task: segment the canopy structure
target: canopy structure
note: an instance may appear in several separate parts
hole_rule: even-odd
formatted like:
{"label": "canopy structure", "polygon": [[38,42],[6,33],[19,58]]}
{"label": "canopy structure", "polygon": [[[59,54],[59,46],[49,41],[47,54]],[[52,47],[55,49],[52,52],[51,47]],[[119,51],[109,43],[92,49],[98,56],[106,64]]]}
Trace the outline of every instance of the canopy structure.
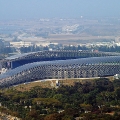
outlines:
{"label": "canopy structure", "polygon": [[83,78],[96,77],[109,76],[117,74],[120,74],[120,56],[106,56],[104,57],[96,57],[82,58],[74,59],[60,60],[36,62],[26,64],[10,70],[5,73],[0,75],[0,87],[7,87],[18,84],[22,83],[29,82],[37,80],[50,79],[56,79],[75,78]]}
{"label": "canopy structure", "polygon": [[20,54],[5,58],[6,59],[2,60],[2,66],[4,66],[4,68],[11,69],[13,69],[20,66],[30,63],[44,61],[49,61],[60,60],[75,59],[81,58],[94,57],[110,56],[119,56],[120,54],[120,53],[116,53],[102,52],[85,51],[77,50],[55,50],[53,51],[44,51],[32,52],[28,53]]}

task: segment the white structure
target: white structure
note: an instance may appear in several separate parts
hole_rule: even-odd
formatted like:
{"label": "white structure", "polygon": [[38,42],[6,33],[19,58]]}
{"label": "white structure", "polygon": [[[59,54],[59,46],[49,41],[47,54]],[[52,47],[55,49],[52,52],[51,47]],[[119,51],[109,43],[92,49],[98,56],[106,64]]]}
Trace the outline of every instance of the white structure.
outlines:
{"label": "white structure", "polygon": [[27,42],[21,41],[19,42],[10,42],[10,45],[14,47],[20,48],[21,47],[28,47],[32,45],[32,43],[31,42]]}
{"label": "white structure", "polygon": [[115,74],[114,77],[115,79],[119,79],[120,78],[120,74]]}

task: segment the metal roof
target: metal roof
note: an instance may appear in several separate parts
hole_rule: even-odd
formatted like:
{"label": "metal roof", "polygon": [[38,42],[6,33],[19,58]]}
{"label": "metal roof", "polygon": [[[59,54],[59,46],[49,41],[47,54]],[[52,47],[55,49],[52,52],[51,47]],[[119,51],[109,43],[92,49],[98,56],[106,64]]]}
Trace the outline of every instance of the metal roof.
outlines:
{"label": "metal roof", "polygon": [[120,63],[120,56],[108,56],[106,57],[96,57],[86,58],[76,59],[64,60],[48,61],[41,62],[37,62],[26,64],[22,66],[16,68],[8,71],[5,73],[0,75],[0,79],[3,79],[8,77],[13,76],[23,71],[28,70],[35,67],[40,66],[47,66],[51,65],[56,66],[71,66],[76,65],[74,66],[81,65],[89,65],[108,63]]}
{"label": "metal roof", "polygon": [[30,53],[25,53],[21,54],[13,55],[4,59],[8,60],[12,60],[24,57],[28,55],[30,55],[35,53],[37,52],[28,52]]}
{"label": "metal roof", "polygon": [[18,59],[23,59],[27,57],[27,56],[31,57],[29,56],[33,56],[37,54],[44,53],[42,54],[46,53],[59,52],[59,53],[62,52],[60,53],[68,52],[73,53],[71,52],[85,53],[89,53],[102,54],[105,56],[119,56],[120,54],[120,53],[108,52],[101,52],[95,53],[97,52],[83,51],[79,51],[75,50],[77,51],[73,50],[57,50],[55,51],[42,51],[32,52],[20,54],[15,55],[5,58],[5,60],[10,60],[10,61]]}

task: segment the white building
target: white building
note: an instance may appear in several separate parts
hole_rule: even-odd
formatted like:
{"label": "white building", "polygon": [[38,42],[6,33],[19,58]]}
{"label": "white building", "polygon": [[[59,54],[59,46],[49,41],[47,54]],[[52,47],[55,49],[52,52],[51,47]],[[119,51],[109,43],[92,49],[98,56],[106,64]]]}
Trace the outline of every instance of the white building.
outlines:
{"label": "white building", "polygon": [[10,42],[10,45],[14,47],[20,48],[21,47],[28,47],[32,45],[32,43],[31,42],[27,42],[21,41],[19,42]]}

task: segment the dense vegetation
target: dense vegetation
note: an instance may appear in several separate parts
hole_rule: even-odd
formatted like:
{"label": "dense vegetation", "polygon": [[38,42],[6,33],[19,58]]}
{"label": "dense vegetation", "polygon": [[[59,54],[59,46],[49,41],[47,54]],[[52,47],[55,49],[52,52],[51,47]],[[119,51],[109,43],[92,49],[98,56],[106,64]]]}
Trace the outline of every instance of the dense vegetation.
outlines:
{"label": "dense vegetation", "polygon": [[[14,89],[15,88],[10,88],[6,90],[1,90],[0,95],[0,102],[1,104],[0,111],[5,113],[8,114],[22,118],[24,120],[73,120],[77,117],[81,117],[84,120],[112,120],[116,120],[120,119],[119,111],[120,109],[120,80],[115,80],[112,82],[110,81],[106,78],[102,78],[94,80],[91,82],[85,82],[81,84],[80,82],[76,82],[73,86],[64,86],[62,85],[58,88],[48,89],[50,88],[42,88],[37,86],[28,91],[21,92]],[[113,115],[109,115],[109,113],[113,113]]]}

